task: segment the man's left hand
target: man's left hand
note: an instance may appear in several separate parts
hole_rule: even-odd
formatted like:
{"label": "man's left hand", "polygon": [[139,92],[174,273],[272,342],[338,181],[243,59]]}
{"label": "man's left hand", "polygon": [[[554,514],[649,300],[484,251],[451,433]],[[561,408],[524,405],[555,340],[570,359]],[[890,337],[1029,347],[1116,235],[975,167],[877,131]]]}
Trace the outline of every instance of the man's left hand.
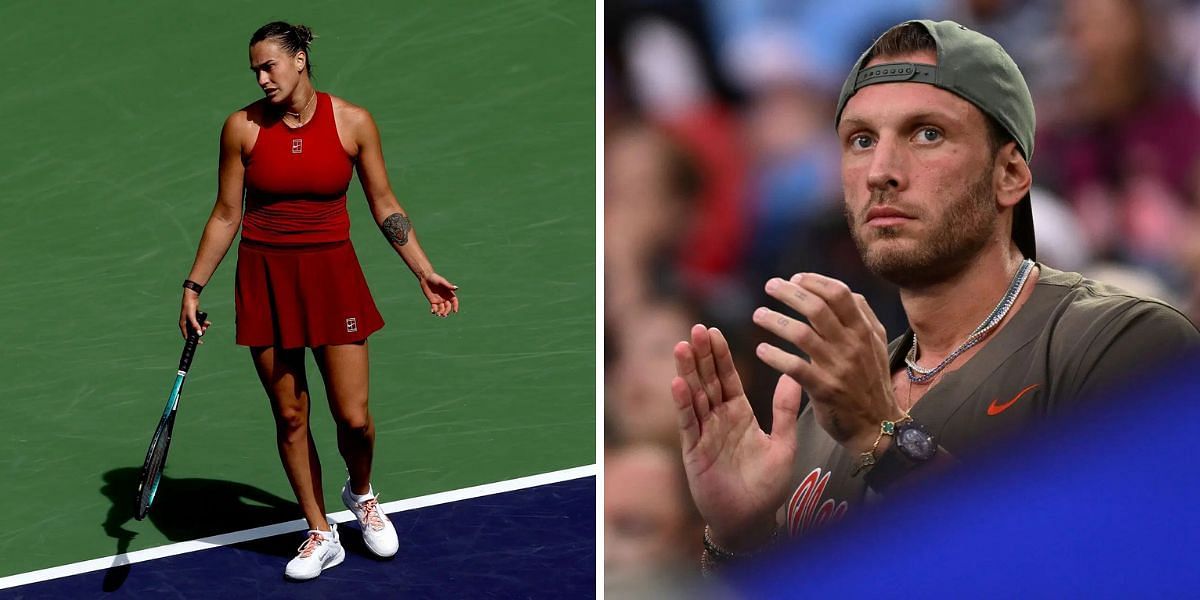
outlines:
{"label": "man's left hand", "polygon": [[808,360],[767,343],[758,345],[757,355],[763,362],[800,383],[809,394],[818,423],[840,444],[855,452],[869,451],[879,434],[881,420],[899,420],[904,414],[897,405],[893,391],[884,328],[862,295],[854,293],[842,282],[819,274],[804,273],[793,276],[790,281],[775,277],[766,283],[766,292],[807,318],[807,323],[764,307],[756,310],[752,318],[757,325],[787,341],[808,355]]}

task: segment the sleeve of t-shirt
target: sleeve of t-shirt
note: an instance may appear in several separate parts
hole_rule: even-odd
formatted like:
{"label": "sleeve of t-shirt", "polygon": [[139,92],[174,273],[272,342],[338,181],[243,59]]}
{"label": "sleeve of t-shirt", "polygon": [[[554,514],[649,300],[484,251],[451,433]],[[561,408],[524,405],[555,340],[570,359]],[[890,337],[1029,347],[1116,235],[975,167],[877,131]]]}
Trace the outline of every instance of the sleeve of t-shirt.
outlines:
{"label": "sleeve of t-shirt", "polygon": [[1153,367],[1200,345],[1200,332],[1183,314],[1167,305],[1147,300],[1138,300],[1115,309],[1113,314],[1094,319],[1089,323],[1079,323],[1077,331],[1060,331],[1071,343],[1070,351],[1064,353],[1068,358],[1062,365],[1061,378],[1054,408],[1060,410],[1069,409],[1079,401],[1102,393],[1106,387],[1135,375],[1138,371]]}

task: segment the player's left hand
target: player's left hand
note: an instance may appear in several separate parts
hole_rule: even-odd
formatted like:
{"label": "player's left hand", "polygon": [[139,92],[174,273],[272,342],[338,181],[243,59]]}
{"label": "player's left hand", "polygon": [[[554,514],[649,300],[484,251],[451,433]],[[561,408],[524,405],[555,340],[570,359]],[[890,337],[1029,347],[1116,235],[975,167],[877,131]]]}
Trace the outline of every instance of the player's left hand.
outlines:
{"label": "player's left hand", "polygon": [[430,304],[431,314],[442,317],[446,317],[453,313],[457,313],[459,309],[459,301],[456,294],[458,287],[436,273],[431,273],[420,279],[420,286]]}
{"label": "player's left hand", "polygon": [[807,323],[764,307],[758,308],[752,317],[756,324],[795,346],[809,356],[808,361],[768,343],[761,343],[755,352],[763,362],[800,383],[809,394],[818,423],[838,442],[852,451],[861,452],[870,449],[879,432],[880,421],[900,419],[904,414],[897,405],[893,391],[884,328],[862,295],[854,293],[842,282],[813,272],[794,275],[790,281],[775,277],[766,283],[766,292],[807,318]]}

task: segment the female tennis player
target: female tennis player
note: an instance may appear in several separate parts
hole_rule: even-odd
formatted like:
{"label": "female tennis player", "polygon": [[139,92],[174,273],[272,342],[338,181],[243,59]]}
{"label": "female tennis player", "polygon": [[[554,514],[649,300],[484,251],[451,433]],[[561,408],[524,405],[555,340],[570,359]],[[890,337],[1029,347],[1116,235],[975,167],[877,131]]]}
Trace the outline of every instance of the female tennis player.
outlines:
{"label": "female tennis player", "polygon": [[381,514],[370,481],[375,431],[368,405],[368,336],[383,326],[350,241],[346,196],[352,172],[356,170],[376,223],[417,279],[434,315],[445,317],[458,311],[457,287],[435,272],[389,185],[377,127],[368,110],[313,88],[309,47],[314,34],[305,26],[273,21],[254,32],[249,44],[250,67],[265,97],[233,113],[225,122],[221,134],[218,195],[184,288],[179,326],[182,332],[202,326],[195,321],[201,293],[242,227],[236,271],[236,343],[247,347],[272,405],[281,460],[310,530],[297,556],[287,564],[285,575],[295,579],[310,579],[343,561],[344,554],[335,526],[327,520],[321,485],[321,467],[309,426],[309,397],[304,348],[312,348],[337,426],[338,445],[349,474],[341,499],[359,520],[367,548],[381,557],[393,556],[398,548],[396,533],[386,515]]}

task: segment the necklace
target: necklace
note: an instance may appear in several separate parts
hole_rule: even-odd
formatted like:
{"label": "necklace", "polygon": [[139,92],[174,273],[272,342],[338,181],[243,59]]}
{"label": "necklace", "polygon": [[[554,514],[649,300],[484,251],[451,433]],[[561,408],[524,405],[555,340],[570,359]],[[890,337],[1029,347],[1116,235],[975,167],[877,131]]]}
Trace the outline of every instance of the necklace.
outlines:
{"label": "necklace", "polygon": [[[309,99],[299,112],[284,111],[284,115],[283,119],[288,127],[299,127],[303,125],[302,113],[306,112],[315,99],[316,94],[315,89]],[[291,116],[295,119],[296,124],[292,125],[286,121],[287,116]]]}
{"label": "necklace", "polygon": [[935,367],[926,369],[917,365],[918,346],[917,335],[913,332],[913,343],[905,358],[908,379],[911,383],[922,384],[929,382],[961,354],[980,342],[1006,315],[1019,295],[1035,263],[1029,259],[1024,259],[1020,265],[1006,293],[984,321],[974,330],[960,346]]}

